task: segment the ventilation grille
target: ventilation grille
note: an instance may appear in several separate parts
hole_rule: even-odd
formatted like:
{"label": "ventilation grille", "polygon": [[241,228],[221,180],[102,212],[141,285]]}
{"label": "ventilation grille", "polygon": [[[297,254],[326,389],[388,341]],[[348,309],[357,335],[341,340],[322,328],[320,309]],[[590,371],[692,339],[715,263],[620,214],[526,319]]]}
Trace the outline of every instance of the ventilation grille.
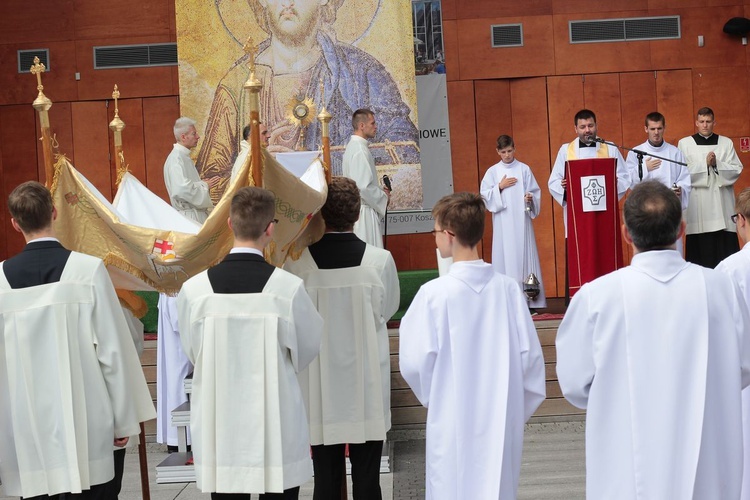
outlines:
{"label": "ventilation grille", "polygon": [[34,63],[34,58],[39,57],[40,62],[45,65],[46,71],[50,71],[49,54],[49,49],[31,49],[27,50],[21,50],[17,51],[18,69],[18,73],[29,73],[31,67]]}
{"label": "ventilation grille", "polygon": [[491,25],[491,35],[492,47],[519,47],[523,46],[523,35],[522,24],[506,24],[502,25]]}
{"label": "ventilation grille", "polygon": [[570,43],[614,42],[620,41],[675,39],[681,39],[680,16],[668,16],[664,17],[633,18],[621,19],[569,21]]}
{"label": "ventilation grille", "polygon": [[94,69],[100,69],[128,68],[137,67],[164,66],[177,65],[177,47],[176,43],[166,43],[164,44],[132,45],[112,46],[104,46],[94,47]]}

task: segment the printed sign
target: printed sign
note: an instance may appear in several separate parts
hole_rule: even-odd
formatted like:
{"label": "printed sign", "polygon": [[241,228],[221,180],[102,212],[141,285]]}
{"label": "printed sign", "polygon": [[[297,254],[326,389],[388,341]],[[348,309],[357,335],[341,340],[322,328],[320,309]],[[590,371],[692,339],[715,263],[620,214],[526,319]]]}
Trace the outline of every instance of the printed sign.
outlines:
{"label": "printed sign", "polygon": [[602,174],[595,176],[589,176],[581,177],[582,204],[584,212],[602,211],[606,211],[607,203],[606,195],[605,178]]}

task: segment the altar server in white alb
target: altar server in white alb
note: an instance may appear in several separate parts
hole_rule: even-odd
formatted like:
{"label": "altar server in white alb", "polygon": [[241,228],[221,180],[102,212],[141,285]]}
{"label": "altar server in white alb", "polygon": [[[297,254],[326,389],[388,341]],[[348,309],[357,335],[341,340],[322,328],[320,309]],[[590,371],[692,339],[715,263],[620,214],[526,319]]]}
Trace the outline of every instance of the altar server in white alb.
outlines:
{"label": "altar server in white alb", "polygon": [[114,477],[113,446],[127,445],[128,437],[140,434],[139,423],[153,418],[155,414],[149,391],[114,288],[101,259],[66,250],[56,238],[51,224],[57,215],[50,193],[41,183],[32,181],[19,185],[8,197],[12,228],[22,233],[27,243],[22,252],[2,263],[0,275],[0,474],[4,494],[26,498],[57,498],[61,494],[85,494],[85,498],[110,500],[106,484]]}
{"label": "altar server in white alb", "polygon": [[[188,400],[184,390],[184,379],[192,370],[192,366],[182,350],[179,338],[179,328],[177,319],[176,298],[160,294],[158,303],[157,382],[157,442],[167,444],[171,451],[176,451],[178,442],[177,428],[171,425],[171,412],[176,408]],[[200,179],[198,172],[190,156],[190,150],[197,146],[199,136],[195,127],[195,121],[185,116],[176,120],[173,130],[176,142],[164,165],[164,178],[171,205],[187,218],[201,224],[206,220],[213,205],[208,191],[219,182],[219,177],[214,177],[205,182]]]}
{"label": "altar server in white alb", "polygon": [[501,135],[497,140],[496,151],[502,160],[488,169],[481,183],[480,192],[484,198],[487,209],[492,213],[493,232],[492,249],[492,266],[494,270],[514,279],[523,291],[523,285],[532,271],[539,282],[539,294],[527,303],[530,308],[546,308],[546,302],[532,220],[540,213],[541,190],[529,166],[515,159],[515,145],[511,136]]}
{"label": "altar server in white alb", "polygon": [[[681,151],[664,140],[664,133],[666,129],[665,117],[660,112],[651,112],[645,118],[645,131],[648,136],[647,141],[633,148],[645,152],[639,169],[638,154],[633,151],[629,152],[626,161],[633,187],[644,181],[656,180],[672,190],[680,199],[683,212],[687,209],[691,188],[691,184],[689,172],[686,166],[676,163],[649,156],[651,154],[678,162],[685,163],[686,161]],[[682,239],[678,239],[676,248],[680,254],[684,255]]]}
{"label": "altar server in white alb", "polygon": [[342,166],[343,175],[354,180],[359,188],[362,201],[359,220],[354,224],[354,233],[365,242],[380,248],[384,247],[380,223],[380,217],[385,215],[390,196],[390,189],[386,187],[380,187],[374,159],[368,147],[368,140],[374,138],[377,133],[377,126],[374,113],[367,109],[358,109],[353,113],[352,120],[353,133],[343,155]]}
{"label": "altar server in white alb", "polygon": [[631,181],[625,162],[617,147],[596,142],[598,129],[595,112],[583,108],[574,115],[574,122],[577,139],[561,146],[556,157],[548,183],[548,187],[551,195],[563,208],[563,214],[567,238],[567,196],[566,192],[567,182],[565,167],[565,162],[571,160],[597,158],[613,158],[617,160],[616,170],[618,198],[622,198],[630,187]]}
{"label": "altar server in white alb", "polygon": [[[718,264],[716,269],[728,275],[739,287],[745,303],[750,307],[750,243],[750,193],[750,188],[745,188],[737,197],[735,208],[735,214],[731,217],[736,222],[737,232],[744,244],[740,251],[731,255]],[[750,500],[750,389],[743,389],[742,394],[742,424],[743,432],[744,464],[741,495],[740,500]]]}
{"label": "altar server in white alb", "polygon": [[426,435],[426,499],[515,499],[518,487],[525,423],[545,398],[544,362],[539,341],[524,297],[515,280],[496,272],[478,256],[477,246],[482,237],[485,217],[484,201],[479,194],[457,193],[442,198],[433,208],[435,242],[442,257],[454,257],[449,273],[422,286],[401,322],[399,356],[401,373],[420,402],[428,409]]}
{"label": "altar server in white alb", "polygon": [[686,260],[707,267],[715,267],[720,261],[739,250],[735,226],[730,220],[734,206],[734,185],[742,172],[743,166],[738,157],[730,138],[713,133],[715,124],[714,113],[711,108],[705,107],[698,110],[695,124],[698,132],[679,141],[677,146],[686,158],[691,179],[692,187],[687,213]]}
{"label": "altar server in white alb", "polygon": [[574,297],[559,328],[556,342],[558,382],[566,399],[575,406],[586,410],[586,498],[616,500],[641,498],[710,500],[739,498],[743,460],[742,439],[741,390],[750,383],[750,317],[738,287],[723,273],[686,262],[675,249],[675,241],[685,232],[680,201],[667,186],[649,180],[635,187],[624,204],[623,236],[635,252],[630,265],[584,285]]}
{"label": "altar server in white alb", "polygon": [[180,334],[185,351],[195,367],[191,403],[191,424],[197,485],[202,492],[212,492],[212,499],[250,499],[250,493],[261,493],[260,499],[296,499],[301,485],[312,476],[307,417],[297,376],[319,353],[323,321],[306,291],[301,279],[266,262],[262,250],[271,241],[276,223],[274,195],[269,191],[254,186],[239,189],[232,200],[228,223],[235,236],[234,247],[222,262],[188,280],[178,295]]}
{"label": "altar server in white alb", "polygon": [[314,466],[315,485],[314,498],[326,499],[338,497],[341,489],[345,445],[349,443],[349,456],[352,466],[353,495],[358,499],[381,499],[379,480],[383,443],[391,426],[390,399],[390,350],[386,323],[398,309],[400,298],[399,283],[395,264],[390,252],[364,243],[351,230],[360,213],[360,194],[354,181],[345,177],[333,177],[325,204],[320,211],[326,225],[326,232],[321,240],[307,248],[297,261],[287,260],[287,269],[303,279],[307,290],[324,320],[323,336],[320,354],[299,377],[307,405]]}

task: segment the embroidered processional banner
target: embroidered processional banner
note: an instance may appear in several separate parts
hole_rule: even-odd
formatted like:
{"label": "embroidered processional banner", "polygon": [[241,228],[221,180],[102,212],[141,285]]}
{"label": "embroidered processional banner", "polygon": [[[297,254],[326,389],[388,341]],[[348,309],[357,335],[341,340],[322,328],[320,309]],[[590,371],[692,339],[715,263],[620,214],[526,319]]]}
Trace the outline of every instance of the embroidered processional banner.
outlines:
{"label": "embroidered processional banner", "polygon": [[[330,123],[333,175],[340,175],[343,152],[352,132],[351,115],[358,108],[369,108],[376,113],[377,132],[370,144],[380,176],[387,174],[394,179],[390,210],[422,208],[422,190],[414,58],[411,2],[407,0],[299,0],[293,3],[262,0],[180,0],[176,5],[181,113],[196,119],[201,137],[196,162],[202,177],[219,176],[222,180],[211,195],[217,199],[226,187],[232,166],[240,148],[243,128],[249,119],[248,98],[242,87],[249,74],[249,58],[243,48],[247,44],[256,58],[256,75],[263,85],[260,95],[260,118],[270,131],[269,151],[319,150],[322,144],[320,123],[315,119],[323,104],[333,117]],[[310,110],[304,116],[292,114],[292,110],[302,104]]]}
{"label": "embroidered processional banner", "polygon": [[567,222],[568,226],[567,251],[569,291],[570,298],[579,290],[582,285],[624,266],[621,237],[616,172],[616,158],[593,158],[567,161],[565,167],[567,182]]}
{"label": "embroidered processional banner", "polygon": [[[128,172],[123,175],[114,202],[110,203],[64,156],[60,156],[56,164],[51,190],[58,215],[54,225],[57,236],[66,248],[99,257],[106,263],[115,287],[128,290],[152,290],[172,294],[178,292],[184,281],[221,260],[233,246],[233,236],[227,224],[232,195],[249,182],[250,162],[246,163],[235,180],[228,188],[202,226],[186,218],[149,190]],[[319,161],[315,161],[299,179],[265,152],[264,183],[276,196],[276,213],[279,220],[271,243],[266,250],[266,259],[279,267],[289,255],[296,256],[307,246],[321,237],[324,229],[316,214],[325,202],[327,191],[324,172]]]}

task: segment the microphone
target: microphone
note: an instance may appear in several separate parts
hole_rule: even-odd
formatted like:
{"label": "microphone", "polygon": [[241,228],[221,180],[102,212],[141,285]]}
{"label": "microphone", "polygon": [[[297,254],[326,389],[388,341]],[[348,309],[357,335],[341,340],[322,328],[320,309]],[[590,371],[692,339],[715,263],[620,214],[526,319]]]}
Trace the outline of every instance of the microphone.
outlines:
{"label": "microphone", "polygon": [[606,141],[602,138],[598,137],[594,137],[593,140],[593,142],[603,143]]}
{"label": "microphone", "polygon": [[392,187],[390,179],[388,175],[383,175],[382,178],[383,183],[386,188],[388,191],[392,191]]}

